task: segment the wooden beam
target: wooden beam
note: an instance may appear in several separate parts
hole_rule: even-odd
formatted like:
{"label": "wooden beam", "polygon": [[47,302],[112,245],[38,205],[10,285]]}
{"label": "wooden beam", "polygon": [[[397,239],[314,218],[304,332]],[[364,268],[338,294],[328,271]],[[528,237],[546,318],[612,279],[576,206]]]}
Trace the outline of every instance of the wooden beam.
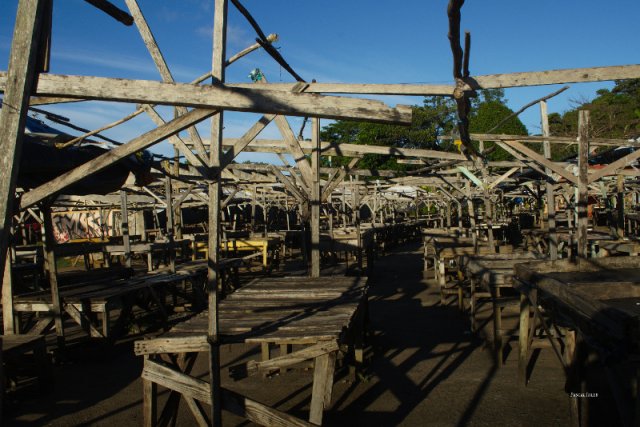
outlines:
{"label": "wooden beam", "polygon": [[301,173],[302,177],[305,182],[307,187],[312,188],[313,173],[308,161],[301,147],[300,142],[295,136],[287,120],[284,116],[277,116],[274,121],[278,127],[283,138],[290,151],[289,151],[293,156],[297,166]]}
{"label": "wooden beam", "polygon": [[499,88],[534,86],[569,83],[593,82],[618,80],[640,78],[640,65],[630,65],[599,67],[566,69],[552,70],[533,72],[524,72],[504,74],[484,75],[466,78],[464,80],[471,89],[476,90],[480,89]]}
{"label": "wooden beam", "polygon": [[[321,155],[326,156],[345,156],[350,157],[357,156],[361,156],[365,154],[374,154],[387,155],[399,157],[412,157],[428,159],[458,160],[462,161],[467,160],[465,156],[459,153],[424,149],[411,149],[396,147],[339,143],[321,142]],[[280,153],[287,152],[287,145],[285,141],[279,140],[274,140],[258,139],[249,144],[245,151],[256,151]],[[299,141],[299,145],[304,153],[311,153],[313,149],[311,141]],[[226,146],[231,146],[236,143],[237,139],[225,139],[223,143]]]}
{"label": "wooden beam", "polygon": [[221,163],[221,169],[232,163],[236,156],[244,150],[246,146],[250,144],[269,123],[274,120],[276,116],[272,114],[268,114],[262,116],[242,137],[236,140],[232,147],[225,152],[222,156]]}
{"label": "wooden beam", "polygon": [[[545,143],[545,142],[567,144],[577,144],[577,137],[572,137],[550,136],[546,138],[543,136],[529,136],[515,135],[493,134],[471,134],[471,138],[474,140],[491,141],[517,141],[522,142]],[[590,143],[590,145],[605,146],[640,146],[640,142],[635,142],[631,140],[602,138],[593,138]],[[439,137],[438,140],[446,140],[451,139],[448,137]]]}
{"label": "wooden beam", "polygon": [[12,218],[14,213],[14,204],[16,183],[21,156],[24,131],[27,116],[29,97],[35,86],[38,77],[36,67],[38,61],[39,43],[44,16],[45,1],[39,0],[19,0],[8,66],[8,76],[3,99],[3,106],[0,110],[0,272],[5,272],[5,264]]}
{"label": "wooden beam", "polygon": [[[161,76],[163,82],[173,83],[174,79],[151,31],[142,13],[136,0],[125,0],[126,3],[133,17],[137,28],[151,56],[153,61]],[[195,126],[187,128],[188,133],[195,144],[201,156],[206,156],[206,151],[201,138]],[[183,115],[187,113],[186,107],[176,107],[177,114]]]}
{"label": "wooden beam", "polygon": [[[204,178],[208,177],[205,169],[204,171],[200,168],[208,168],[208,162],[193,152],[179,135],[175,134],[168,138],[170,143],[172,143],[199,172]],[[143,105],[142,108],[150,117],[157,127],[166,124],[166,121],[157,112],[153,106],[149,105]]]}
{"label": "wooden beam", "polygon": [[488,185],[488,189],[492,189],[494,188],[499,184],[508,178],[514,173],[520,169],[519,167],[514,167],[498,177]]}
{"label": "wooden beam", "polygon": [[[327,183],[322,193],[322,200],[323,202],[329,199],[330,196],[340,183],[342,183],[347,174],[354,168],[360,159],[359,157],[351,160],[346,168],[342,168],[334,178]],[[359,173],[356,174],[360,175]]]}
{"label": "wooden beam", "polygon": [[187,114],[179,117],[164,125],[148,132],[132,140],[126,144],[117,147],[85,163],[47,183],[43,184],[27,193],[22,197],[20,207],[25,209],[53,194],[57,193],[78,181],[100,171],[130,155],[147,148],[181,131],[190,126],[216,114],[216,110],[193,110]]}
{"label": "wooden beam", "polygon": [[551,170],[567,180],[575,184],[577,183],[577,178],[567,170],[559,166],[552,161],[547,159],[543,156],[537,153],[525,146],[515,141],[503,141],[503,143],[515,149],[523,154],[530,159],[543,166]]}
{"label": "wooden beam", "polygon": [[[167,83],[154,81],[121,79],[87,76],[78,76],[46,74],[39,79],[36,94],[42,96],[57,96],[75,98],[180,106],[199,108],[212,108],[239,111],[279,114],[297,116],[314,116],[332,119],[347,119],[396,124],[411,124],[412,107],[399,105],[392,108],[379,101],[362,99],[301,93],[297,94],[279,91],[271,91],[252,88],[232,88],[219,83],[207,86],[185,83]],[[0,87],[6,86],[6,73],[0,73]]]}
{"label": "wooden beam", "polygon": [[619,159],[600,169],[594,170],[596,171],[589,175],[589,184],[590,184],[605,176],[610,175],[615,175],[622,169],[630,165],[640,158],[640,150],[637,150]]}
{"label": "wooden beam", "polygon": [[133,23],[133,18],[128,14],[114,5],[110,2],[106,0],[84,0],[88,3],[99,9],[116,20],[122,23],[127,26],[131,26]]}
{"label": "wooden beam", "polygon": [[299,190],[278,168],[271,164],[271,170],[279,181],[284,184],[287,190],[297,199],[299,203],[303,203],[307,202],[307,199]]}

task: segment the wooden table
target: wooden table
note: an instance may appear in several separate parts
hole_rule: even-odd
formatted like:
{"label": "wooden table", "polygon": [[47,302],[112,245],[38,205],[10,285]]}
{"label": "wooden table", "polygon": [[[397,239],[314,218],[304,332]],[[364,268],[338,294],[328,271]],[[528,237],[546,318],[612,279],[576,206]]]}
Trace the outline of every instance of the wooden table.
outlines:
{"label": "wooden table", "polygon": [[[363,331],[367,306],[367,287],[365,278],[338,276],[316,278],[300,277],[260,279],[241,288],[219,303],[219,321],[222,343],[253,343],[262,345],[263,360],[249,362],[244,368],[245,373],[271,372],[308,360],[314,360],[315,364],[309,421],[320,426],[324,409],[330,402],[336,358],[341,345],[349,343],[354,346],[356,361],[362,362]],[[196,419],[202,422],[204,416],[192,402],[198,401],[209,402],[210,383],[190,376],[190,362],[198,352],[208,352],[210,348],[207,338],[207,313],[203,313],[157,337],[135,342],[135,354],[145,356],[143,374],[145,425],[155,424],[157,384],[176,391],[186,399]],[[303,421],[245,397],[223,390],[223,407],[246,417],[251,421],[265,425],[308,425]],[[161,355],[178,354],[173,359],[184,363],[160,363]],[[269,360],[269,345],[280,346],[280,356]],[[302,349],[289,353],[290,345],[304,345]]]}
{"label": "wooden table", "polygon": [[[85,330],[91,337],[110,338],[113,331],[121,332],[131,316],[134,305],[140,305],[140,298],[141,293],[155,303],[155,309],[146,306],[142,307],[160,316],[164,322],[167,318],[166,303],[164,299],[165,292],[185,294],[187,290],[177,291],[178,286],[189,286],[196,288],[195,282],[202,279],[206,273],[206,263],[201,262],[197,265],[187,265],[177,269],[176,273],[158,272],[134,277],[108,276],[86,282],[62,286],[58,289],[63,313],[61,315],[67,315]],[[46,331],[54,320],[52,297],[50,290],[15,295],[13,299],[14,312],[41,315],[28,333],[37,334]],[[119,310],[117,321],[112,326],[111,313]]]}
{"label": "wooden table", "polygon": [[[578,259],[575,264],[564,260],[515,265],[516,279],[514,286],[521,294],[519,367],[521,379],[526,383],[530,353],[538,320],[556,354],[565,367],[569,391],[575,392],[589,392],[585,388],[584,364],[587,349],[598,355],[605,369],[621,419],[625,425],[638,425],[640,410],[637,387],[640,367],[640,261],[637,257],[610,257],[591,259]],[[573,419],[579,419],[585,415],[580,406],[587,403],[588,399],[571,399]]]}
{"label": "wooden table", "polygon": [[262,265],[265,270],[270,270],[273,266],[277,266],[279,259],[279,252],[281,241],[279,237],[268,237],[260,238],[255,237],[251,238],[238,238],[221,241],[221,250],[234,255],[235,257],[238,252],[243,252],[262,253]]}
{"label": "wooden table", "polygon": [[52,376],[51,367],[46,350],[45,337],[42,335],[5,335],[0,337],[0,405],[2,404],[4,391],[4,385],[10,382],[9,380],[14,370],[14,366],[18,370],[24,363],[25,355],[32,352],[35,366],[35,375],[38,379],[38,384],[41,391],[50,390],[52,385]]}
{"label": "wooden table", "polygon": [[453,281],[453,287],[448,286],[447,278],[447,274],[457,275],[458,269],[457,262],[460,256],[465,255],[482,255],[495,253],[497,251],[500,253],[511,253],[513,249],[512,245],[495,246],[497,247],[482,246],[474,247],[472,239],[468,238],[448,237],[450,238],[435,238],[430,244],[425,247],[425,257],[432,256],[436,281],[440,288],[441,298],[441,304],[445,305],[446,295],[455,294],[457,297],[459,309],[463,309],[463,301],[462,288],[458,286],[458,281]]}
{"label": "wooden table", "polygon": [[[478,298],[489,297],[492,305],[493,335],[494,353],[499,367],[504,361],[504,332],[502,328],[502,310],[510,303],[518,303],[517,299],[512,296],[504,295],[504,290],[513,288],[514,265],[521,263],[527,263],[540,258],[532,253],[519,252],[519,253],[474,255],[463,255],[459,258],[458,265],[459,271],[469,282],[470,293],[469,316],[472,331],[477,331],[477,318],[476,318]],[[483,288],[483,292],[478,292],[479,288]]]}

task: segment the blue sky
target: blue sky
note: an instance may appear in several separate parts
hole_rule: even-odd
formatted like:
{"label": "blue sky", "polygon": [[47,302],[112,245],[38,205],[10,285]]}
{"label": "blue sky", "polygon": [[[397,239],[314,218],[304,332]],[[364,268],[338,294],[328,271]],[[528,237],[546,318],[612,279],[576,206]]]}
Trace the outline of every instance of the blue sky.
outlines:
{"label": "blue sky", "polygon": [[[244,0],[243,4],[248,8],[266,33],[276,33],[281,37],[276,45],[287,60],[305,79],[326,82],[382,83],[451,83],[451,54],[447,37],[446,0],[405,0],[392,3],[361,0],[310,2]],[[462,29],[472,33],[471,75],[640,63],[638,24],[640,0],[539,0],[535,2],[507,0],[467,0],[462,10]],[[126,27],[81,0],[56,0],[54,6],[54,28],[51,73],[160,80],[135,26]],[[213,0],[137,0],[177,81],[187,82],[204,73],[210,66]],[[69,117],[78,125],[94,129],[134,111],[134,105],[100,102],[47,106],[50,111]],[[273,82],[293,80],[263,52],[255,52],[227,68],[227,82],[247,82],[249,72],[258,66]],[[253,43],[256,36],[241,15],[230,5],[228,36],[228,57]],[[0,5],[0,69],[6,71],[17,0],[1,0]],[[592,99],[596,90],[612,84],[573,84],[570,89],[549,102],[549,110],[561,112],[572,106],[572,100]],[[561,86],[508,89],[506,95],[512,110],[551,92]],[[125,141],[153,127],[152,122],[144,115],[104,134]],[[225,118],[225,137],[239,137],[256,120],[256,114],[226,113]],[[539,113],[535,106],[520,116],[532,135],[539,132]],[[382,99],[391,104],[421,104],[420,97],[387,97]],[[280,138],[277,129],[271,125],[259,137]],[[246,154],[242,159],[269,160],[264,156]],[[301,120],[293,118],[290,122],[295,131],[300,127]],[[164,143],[154,151],[169,153],[168,144]],[[126,8],[124,0],[113,0],[119,7]],[[201,125],[202,135],[208,135],[207,125]],[[170,109],[164,109],[165,118],[171,117]]]}

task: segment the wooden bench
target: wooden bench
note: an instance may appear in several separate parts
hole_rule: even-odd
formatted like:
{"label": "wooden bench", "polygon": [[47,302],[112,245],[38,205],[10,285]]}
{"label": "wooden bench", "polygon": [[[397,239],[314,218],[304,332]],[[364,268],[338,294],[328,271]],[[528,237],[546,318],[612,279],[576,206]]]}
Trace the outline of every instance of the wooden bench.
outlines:
{"label": "wooden bench", "polygon": [[[332,276],[317,278],[267,278],[255,281],[231,294],[219,304],[219,324],[222,343],[249,343],[260,344],[263,358],[235,368],[235,375],[281,370],[306,360],[315,362],[309,422],[319,426],[322,422],[323,409],[330,403],[334,372],[337,355],[345,345],[353,347],[356,363],[363,361],[363,336],[367,305],[367,280],[359,277]],[[183,395],[198,422],[206,422],[205,415],[197,409],[196,401],[209,402],[210,383],[189,376],[196,353],[209,352],[210,346],[207,340],[207,312],[176,326],[168,332],[150,339],[135,342],[135,354],[145,356],[142,376],[144,393],[144,425],[155,425],[157,385],[171,389],[173,397]],[[224,389],[222,393],[223,408],[240,414],[257,423],[265,425],[309,425],[304,421]],[[281,349],[278,357],[270,358],[270,346],[277,346]],[[175,363],[162,362],[162,355],[170,354]],[[298,345],[301,349],[291,352],[291,345]]]}

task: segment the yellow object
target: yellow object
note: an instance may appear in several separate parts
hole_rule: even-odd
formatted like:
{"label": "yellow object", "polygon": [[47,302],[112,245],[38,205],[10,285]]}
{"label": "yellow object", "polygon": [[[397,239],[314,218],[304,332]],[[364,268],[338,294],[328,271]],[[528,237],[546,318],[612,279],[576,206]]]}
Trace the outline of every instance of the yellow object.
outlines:
{"label": "yellow object", "polygon": [[461,152],[461,148],[462,142],[460,139],[456,139],[455,141],[454,139],[454,145],[458,148],[459,152]]}

